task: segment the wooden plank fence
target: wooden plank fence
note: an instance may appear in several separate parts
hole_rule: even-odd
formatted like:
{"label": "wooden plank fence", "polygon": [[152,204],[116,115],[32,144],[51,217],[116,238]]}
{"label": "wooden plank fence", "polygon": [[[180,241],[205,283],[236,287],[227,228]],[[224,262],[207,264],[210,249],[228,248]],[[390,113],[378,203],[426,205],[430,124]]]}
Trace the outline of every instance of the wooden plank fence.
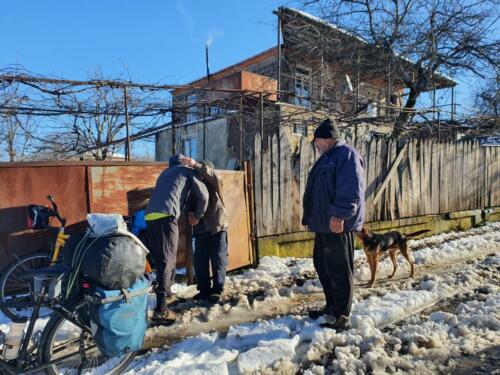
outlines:
{"label": "wooden plank fence", "polygon": [[[357,146],[365,160],[366,202],[366,222],[390,220],[432,214],[444,214],[449,212],[500,206],[500,147],[483,147],[476,141],[439,143],[433,140],[413,140],[402,146],[398,146],[395,140],[374,139],[370,141],[358,142]],[[255,138],[255,148],[253,164],[254,170],[255,207],[257,236],[262,236],[291,233],[306,230],[301,224],[302,210],[302,199],[309,171],[318,157],[309,139],[301,138],[299,155],[292,155],[287,135],[281,134],[262,140],[258,133]]]}

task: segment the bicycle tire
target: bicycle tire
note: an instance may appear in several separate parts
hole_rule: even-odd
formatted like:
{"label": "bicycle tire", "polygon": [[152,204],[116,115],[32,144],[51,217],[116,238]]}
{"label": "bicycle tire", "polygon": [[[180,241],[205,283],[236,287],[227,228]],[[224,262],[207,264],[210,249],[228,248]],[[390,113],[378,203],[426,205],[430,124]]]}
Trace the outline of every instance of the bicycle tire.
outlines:
{"label": "bicycle tire", "polygon": [[[27,271],[38,268],[44,267],[49,264],[49,253],[42,250],[38,251],[24,255],[12,262],[2,273],[0,277],[0,310],[13,321],[20,322],[26,321],[31,315],[31,308],[23,309],[1,306],[7,302],[24,301],[29,305],[31,300],[31,287],[29,282],[18,277]],[[48,315],[50,312],[46,314],[42,314],[42,316]]]}
{"label": "bicycle tire", "polygon": [[[111,375],[121,374],[135,357],[137,352],[128,352],[119,357],[107,358],[101,353],[94,342],[90,333],[84,332],[78,327],[59,314],[54,314],[47,324],[43,332],[41,340],[41,364],[56,360],[56,363],[50,366],[45,369],[46,374],[51,375],[59,374],[78,373],[98,368],[100,373]],[[61,357],[81,351],[82,343],[86,355],[92,355],[97,354],[97,357],[90,357],[90,363],[86,363],[87,366],[80,368],[82,355],[76,355],[72,358],[58,364],[57,359],[57,354]],[[79,316],[88,316],[83,320],[89,322],[87,306],[88,302],[81,300],[74,305],[71,310],[78,313]],[[68,343],[63,341],[67,337]],[[73,353],[71,347],[76,348]],[[57,343],[56,338],[60,340]]]}

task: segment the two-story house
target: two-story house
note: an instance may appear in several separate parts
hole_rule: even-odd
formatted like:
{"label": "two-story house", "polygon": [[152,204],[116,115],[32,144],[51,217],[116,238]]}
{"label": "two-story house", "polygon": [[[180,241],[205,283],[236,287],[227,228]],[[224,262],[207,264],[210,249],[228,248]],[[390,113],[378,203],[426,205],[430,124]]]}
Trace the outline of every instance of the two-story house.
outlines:
{"label": "two-story house", "polygon": [[[181,152],[197,159],[211,159],[219,169],[232,169],[251,157],[255,134],[259,132],[263,136],[278,134],[282,131],[288,136],[292,149],[296,148],[301,136],[312,134],[312,129],[323,117],[330,116],[338,119],[341,124],[347,119],[355,126],[344,127],[344,131],[354,137],[361,137],[371,132],[386,133],[392,130],[392,121],[401,109],[404,86],[389,69],[390,65],[379,56],[377,48],[354,35],[303,12],[281,6],[276,12],[278,19],[278,37],[276,46],[204,78],[188,83],[186,87],[172,91],[174,107],[172,126],[157,136],[156,153],[157,160],[165,160],[174,152]],[[453,87],[456,82],[440,75],[437,85],[429,90]]]}

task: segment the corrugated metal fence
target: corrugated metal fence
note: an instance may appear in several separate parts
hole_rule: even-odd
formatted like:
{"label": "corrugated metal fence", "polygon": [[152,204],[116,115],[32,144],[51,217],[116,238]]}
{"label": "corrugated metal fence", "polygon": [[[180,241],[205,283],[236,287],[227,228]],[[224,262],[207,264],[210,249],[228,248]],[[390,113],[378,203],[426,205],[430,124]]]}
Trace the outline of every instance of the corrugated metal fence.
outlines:
{"label": "corrugated metal fence", "polygon": [[[446,143],[429,140],[414,140],[398,148],[395,140],[373,139],[355,144],[365,159],[366,169],[366,222],[390,220],[432,214],[443,214],[449,212],[500,206],[500,147],[483,147],[476,141]],[[308,173],[318,156],[309,140],[303,136],[300,145],[300,155],[292,156],[287,136],[282,133],[279,137],[275,136],[261,140],[258,134],[255,139],[254,165],[254,186],[256,225],[257,236],[291,233],[306,230],[301,224],[302,208],[302,199]]]}
{"label": "corrugated metal fence", "polygon": [[[60,212],[68,221],[68,230],[69,234],[81,231],[86,225],[86,215],[91,212],[108,213],[117,213],[130,216],[143,206],[159,174],[168,165],[158,162],[34,162],[32,163],[0,163],[0,270],[18,256],[37,250],[47,250],[52,247],[55,234],[55,230],[30,230],[26,225],[27,205],[32,203],[47,205],[46,195],[53,194],[58,204]],[[231,224],[228,231],[229,255],[229,270],[253,264],[255,255],[251,246],[250,231],[250,206],[247,175],[244,171],[217,171],[222,180],[224,197]],[[191,243],[190,227],[181,219],[179,247],[177,260],[178,266],[190,265]]]}

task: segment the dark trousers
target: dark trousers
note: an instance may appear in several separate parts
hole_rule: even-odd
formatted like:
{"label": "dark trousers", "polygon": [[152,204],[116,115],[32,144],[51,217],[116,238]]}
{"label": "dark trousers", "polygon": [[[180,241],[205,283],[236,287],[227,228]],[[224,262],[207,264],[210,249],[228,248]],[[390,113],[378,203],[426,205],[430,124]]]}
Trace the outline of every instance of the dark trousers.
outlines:
{"label": "dark trousers", "polygon": [[150,221],[147,221],[147,235],[150,251],[156,268],[157,282],[158,283],[156,291],[157,299],[157,304],[156,311],[166,311],[166,298],[172,294],[171,289],[171,285],[175,276],[178,241],[179,235],[177,221],[175,217],[167,217]]}
{"label": "dark trousers", "polygon": [[[227,264],[227,231],[221,231],[215,234],[205,233],[195,234],[195,252],[193,258],[194,267],[197,281],[197,286],[201,293],[205,294],[216,293],[222,293],[224,286]],[[213,284],[211,284],[210,277],[210,265],[212,270],[213,280]]]}
{"label": "dark trousers", "polygon": [[326,300],[326,306],[337,319],[342,315],[349,316],[351,308],[353,292],[353,280],[354,266],[353,262],[354,254],[354,232],[349,232],[340,234],[329,233],[327,234],[321,233],[316,233],[314,248],[313,259],[314,265],[320,281],[322,285]]}

